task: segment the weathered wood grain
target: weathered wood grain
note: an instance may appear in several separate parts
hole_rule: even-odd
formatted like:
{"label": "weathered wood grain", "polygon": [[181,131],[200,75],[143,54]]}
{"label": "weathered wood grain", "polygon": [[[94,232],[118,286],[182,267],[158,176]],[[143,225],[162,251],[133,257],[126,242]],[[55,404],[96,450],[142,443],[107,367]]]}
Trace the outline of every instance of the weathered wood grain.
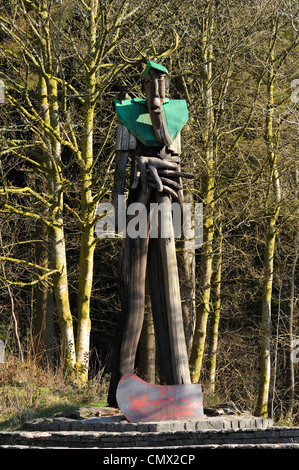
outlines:
{"label": "weathered wood grain", "polygon": [[160,382],[160,384],[174,384],[173,371],[171,357],[171,350],[168,323],[164,287],[163,271],[162,266],[159,240],[155,238],[151,238],[149,242],[148,261],[147,269],[151,301],[152,312],[154,324],[157,349],[158,367]]}
{"label": "weathered wood grain", "polygon": [[171,346],[173,371],[175,384],[187,384],[191,383],[186,345],[184,332],[179,281],[177,261],[171,211],[171,202],[167,194],[163,193],[161,194],[157,193],[158,203],[164,203],[166,208],[168,205],[169,207],[160,218],[160,233],[168,231],[170,237],[160,236],[160,244],[163,272],[166,304],[168,320],[169,333]]}

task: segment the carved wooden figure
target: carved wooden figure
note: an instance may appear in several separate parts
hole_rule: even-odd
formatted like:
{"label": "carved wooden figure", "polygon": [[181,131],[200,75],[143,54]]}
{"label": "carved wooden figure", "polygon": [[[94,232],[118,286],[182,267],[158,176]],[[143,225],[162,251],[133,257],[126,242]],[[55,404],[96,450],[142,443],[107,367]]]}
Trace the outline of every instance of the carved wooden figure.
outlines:
{"label": "carved wooden figure", "polygon": [[[127,233],[124,239],[120,260],[120,287],[122,306],[122,313],[112,353],[111,367],[112,373],[108,401],[110,405],[115,405],[116,387],[121,377],[128,371],[134,371],[136,354],[144,318],[146,275],[148,277],[157,348],[160,379],[160,384],[190,384],[189,365],[184,333],[181,304],[180,290],[171,210],[165,211],[159,222],[159,239],[150,237],[150,202],[157,202],[169,206],[174,201],[178,201],[183,211],[182,177],[193,177],[180,170],[180,133],[188,119],[188,112],[185,100],[171,100],[165,97],[169,81],[167,68],[150,60],[142,75],[145,91],[146,99],[134,99],[116,100],[116,109],[119,123],[116,147],[117,152],[113,192],[113,198],[116,214],[118,209],[118,196],[125,193],[125,173],[130,157],[131,165],[131,178],[127,204],[134,202],[141,202],[146,213],[147,227],[147,236],[134,238]],[[167,238],[163,236],[163,226],[169,229]],[[127,216],[127,228],[130,221],[131,216]]]}

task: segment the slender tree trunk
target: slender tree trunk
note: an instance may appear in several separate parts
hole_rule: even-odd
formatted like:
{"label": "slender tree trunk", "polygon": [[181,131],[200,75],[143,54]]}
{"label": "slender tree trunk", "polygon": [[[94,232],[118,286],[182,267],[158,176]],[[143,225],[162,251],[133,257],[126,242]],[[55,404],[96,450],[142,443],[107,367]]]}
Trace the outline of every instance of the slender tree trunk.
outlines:
{"label": "slender tree trunk", "polygon": [[40,43],[43,67],[40,68],[42,118],[43,117],[45,134],[44,138],[46,147],[49,153],[49,159],[47,168],[49,192],[52,199],[51,214],[51,227],[49,231],[49,235],[51,242],[51,252],[53,268],[58,272],[53,276],[54,285],[54,291],[61,337],[62,358],[64,366],[69,373],[72,373],[75,363],[75,347],[73,326],[73,322],[69,300],[67,269],[63,213],[63,187],[61,161],[61,145],[59,115],[59,101],[57,85],[57,81],[53,72],[53,64],[51,52],[50,23],[48,4],[46,0],[40,1],[40,14],[41,20],[40,24],[41,32]]}
{"label": "slender tree trunk", "polygon": [[[52,166],[51,170],[52,182],[51,180],[53,202],[52,211],[52,219],[51,240],[52,246],[53,268],[58,270],[58,274],[54,276],[54,289],[61,333],[63,358],[65,367],[72,372],[76,361],[73,322],[69,300],[69,295],[66,254],[63,213],[63,185],[61,177],[61,144],[57,138],[53,137],[51,139]],[[57,135],[60,132],[58,116],[59,112],[59,100],[57,90],[57,82],[54,78],[50,78],[48,82],[48,94],[51,126]]]}
{"label": "slender tree trunk", "polygon": [[204,204],[203,241],[200,265],[200,291],[201,297],[199,306],[196,313],[196,321],[191,354],[190,359],[192,383],[197,383],[200,378],[202,364],[207,330],[207,322],[210,309],[210,299],[212,270],[213,248],[214,224],[214,195],[215,189],[214,166],[214,120],[212,78],[212,70],[213,48],[212,39],[214,24],[214,2],[212,2],[211,9],[208,16],[203,21],[203,83],[205,99],[205,109],[206,127],[203,133],[203,138],[205,147],[206,173]]}
{"label": "slender tree trunk", "polygon": [[[44,282],[37,283],[36,294],[36,304],[35,309],[36,313],[35,322],[35,343],[36,347],[35,354],[42,359],[45,355],[49,366],[53,366],[54,338],[53,303],[52,300],[52,290],[48,288],[48,283]],[[41,241],[36,244],[36,263],[41,266],[49,269],[49,250],[48,227],[44,224],[42,220],[38,220],[36,226],[36,239]]]}
{"label": "slender tree trunk", "polygon": [[294,318],[295,291],[296,268],[297,266],[299,255],[299,232],[297,231],[295,239],[295,254],[292,265],[292,269],[290,279],[290,293],[289,308],[288,331],[288,339],[287,362],[287,406],[286,419],[292,419],[294,405],[295,403],[295,383],[294,364],[292,359],[293,347],[292,347],[294,336],[293,332]]}
{"label": "slender tree trunk", "polygon": [[86,74],[85,89],[86,96],[84,105],[83,116],[82,151],[83,168],[81,168],[81,176],[80,180],[81,184],[81,241],[79,265],[78,311],[78,326],[76,342],[76,370],[77,376],[82,383],[86,383],[88,379],[88,374],[90,347],[90,332],[91,328],[90,313],[90,306],[93,278],[93,268],[94,252],[96,244],[94,234],[94,218],[95,206],[91,192],[93,163],[93,142],[94,120],[94,110],[96,99],[96,70],[95,53],[98,6],[98,0],[93,0],[89,13],[89,34],[90,48],[89,59],[86,65]]}
{"label": "slender tree trunk", "polygon": [[[14,332],[16,340],[18,347],[20,360],[23,362],[24,360],[24,355],[20,339],[18,326],[18,322],[15,311],[15,306],[13,292],[9,284],[8,283],[7,288],[7,289],[10,301],[12,318],[13,323],[14,327]],[[4,278],[6,278],[6,274],[5,270],[4,261],[2,264],[2,271]],[[2,250],[3,248],[2,235],[0,230],[0,246]]]}
{"label": "slender tree trunk", "polygon": [[268,98],[266,121],[266,140],[268,151],[268,159],[270,168],[269,197],[273,196],[274,200],[268,203],[272,205],[266,211],[266,217],[267,225],[264,258],[264,268],[262,294],[262,313],[261,336],[261,368],[259,389],[256,410],[256,415],[268,417],[268,402],[271,371],[271,310],[273,281],[274,263],[275,241],[277,228],[277,220],[280,212],[281,196],[280,181],[277,166],[277,155],[274,140],[273,115],[275,107],[274,98],[274,86],[275,74],[274,67],[275,63],[274,56],[274,46],[276,35],[277,20],[273,17],[272,32],[272,37],[270,51],[270,57],[269,74],[267,86]]}
{"label": "slender tree trunk", "polygon": [[54,290],[60,330],[61,336],[62,356],[65,368],[71,373],[74,368],[76,359],[75,352],[73,321],[69,301],[69,296],[67,272],[65,241],[62,214],[62,205],[61,184],[54,177],[54,186],[53,195],[56,202],[53,217],[53,225],[51,237],[52,246],[53,268],[59,271],[54,277]]}
{"label": "slender tree trunk", "polygon": [[[188,353],[188,357],[190,356],[194,331],[196,314],[196,291],[195,286],[196,282],[195,275],[195,256],[194,241],[185,239],[177,241],[176,245],[178,249],[177,252],[177,256],[180,280],[180,287],[182,299],[182,309],[184,325],[186,344]],[[193,195],[190,191],[186,192],[184,190],[184,203],[188,203],[192,204],[193,200]]]}
{"label": "slender tree trunk", "polygon": [[268,228],[266,236],[266,243],[264,259],[264,277],[262,297],[262,315],[261,338],[261,366],[259,390],[256,415],[268,417],[268,400],[270,383],[271,363],[270,359],[271,339],[271,307],[272,295],[273,273],[273,265],[275,242],[275,228],[273,222]]}
{"label": "slender tree trunk", "polygon": [[210,326],[209,349],[209,363],[207,373],[207,377],[209,385],[209,393],[215,393],[216,373],[216,364],[218,344],[218,337],[219,327],[221,308],[221,280],[222,258],[222,248],[223,238],[221,225],[217,232],[217,249],[218,251],[217,256],[217,260],[215,268],[215,273],[213,277],[213,281],[215,296],[213,304],[213,309],[210,315]]}
{"label": "slender tree trunk", "polygon": [[[81,242],[79,262],[79,277],[78,300],[78,326],[76,342],[76,374],[82,383],[86,383],[88,379],[89,356],[90,350],[90,332],[91,328],[90,313],[90,306],[93,277],[93,264],[95,245],[93,216],[94,210],[90,186],[91,182],[91,168],[81,172],[81,218],[83,222],[81,225]],[[86,155],[86,162],[91,157]],[[92,134],[87,138],[92,140]],[[91,142],[87,147],[92,144]]]}
{"label": "slender tree trunk", "polygon": [[93,231],[93,224],[91,220],[82,228],[81,239],[81,243],[79,267],[80,272],[79,277],[78,304],[78,326],[76,342],[76,373],[78,378],[84,383],[86,383],[88,379],[89,356],[90,350],[90,332],[91,328],[90,313],[90,306],[92,286],[93,276],[93,258],[95,246]]}
{"label": "slender tree trunk", "polygon": [[[36,313],[35,320],[35,353],[42,358],[46,352],[48,365],[53,366],[54,338],[53,301],[53,294],[47,282],[39,282],[36,288],[36,305],[35,309]],[[48,208],[44,206],[41,210],[43,218],[36,221],[36,239],[40,241],[36,243],[36,249],[35,253],[36,259],[36,263],[48,269],[51,262],[50,257],[49,228],[42,219],[49,217]],[[49,109],[47,97],[47,89],[45,79],[40,75],[39,86],[39,91],[42,115],[45,122],[49,125],[50,123]],[[40,164],[46,171],[51,168],[51,162],[47,154],[48,149],[41,148]],[[37,180],[37,192],[48,192],[52,189],[49,181],[41,180]],[[45,142],[49,142],[48,137],[44,135]]]}

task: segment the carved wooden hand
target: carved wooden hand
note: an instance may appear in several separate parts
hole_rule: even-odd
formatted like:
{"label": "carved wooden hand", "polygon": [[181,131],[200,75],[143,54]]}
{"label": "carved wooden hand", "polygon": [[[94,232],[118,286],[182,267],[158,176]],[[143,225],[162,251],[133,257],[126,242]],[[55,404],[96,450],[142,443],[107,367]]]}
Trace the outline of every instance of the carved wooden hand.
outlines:
{"label": "carved wooden hand", "polygon": [[142,186],[142,190],[145,194],[149,188],[156,188],[160,193],[164,191],[176,198],[178,197],[177,192],[182,189],[181,185],[174,179],[184,175],[178,170],[180,161],[180,157],[173,157],[171,159],[162,159],[155,157],[151,157],[139,156],[137,159],[133,184],[131,189],[136,189],[141,177]]}

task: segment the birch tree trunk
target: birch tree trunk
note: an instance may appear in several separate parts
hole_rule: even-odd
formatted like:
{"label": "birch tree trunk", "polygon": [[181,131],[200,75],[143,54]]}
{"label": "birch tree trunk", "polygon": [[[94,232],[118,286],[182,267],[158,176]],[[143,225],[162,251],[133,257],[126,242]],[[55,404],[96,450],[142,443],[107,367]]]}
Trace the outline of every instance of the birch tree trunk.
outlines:
{"label": "birch tree trunk", "polygon": [[209,386],[209,393],[215,393],[216,373],[216,364],[218,344],[218,339],[219,327],[221,308],[221,280],[222,258],[222,248],[223,240],[222,229],[221,224],[217,232],[217,250],[218,250],[214,276],[213,277],[213,281],[215,296],[213,304],[213,308],[211,313],[210,322],[209,352],[209,363],[207,371],[207,375]]}
{"label": "birch tree trunk", "polygon": [[41,93],[43,116],[47,137],[49,141],[51,154],[49,159],[48,170],[50,180],[49,185],[52,197],[51,220],[50,236],[51,240],[53,269],[58,270],[54,277],[54,290],[61,334],[62,357],[67,370],[72,370],[75,363],[75,349],[73,323],[69,300],[66,253],[64,230],[63,209],[63,187],[61,161],[61,142],[59,118],[59,100],[57,86],[57,81],[54,75],[50,33],[50,21],[47,0],[42,0],[40,5],[41,27],[42,37],[40,40],[40,45],[42,53],[43,66],[41,68],[42,79],[41,89],[45,91]]}
{"label": "birch tree trunk", "polygon": [[93,149],[94,115],[94,111],[96,100],[96,62],[95,58],[96,52],[97,26],[98,4],[98,0],[92,0],[89,12],[89,41],[90,47],[89,58],[86,63],[85,86],[85,98],[83,114],[83,121],[82,144],[81,152],[82,156],[82,166],[80,170],[81,200],[81,240],[79,266],[78,307],[78,326],[76,342],[76,370],[77,376],[82,383],[86,383],[88,379],[89,353],[90,351],[90,332],[91,328],[90,313],[90,305],[93,277],[93,263],[95,246],[96,246],[94,234],[94,219],[95,205],[92,195]]}
{"label": "birch tree trunk", "polygon": [[[294,328],[294,308],[296,300],[295,294],[296,280],[296,271],[299,255],[299,232],[297,227],[297,234],[296,232],[294,243],[295,243],[294,256],[291,272],[290,281],[290,292],[289,307],[288,330],[287,360],[287,378],[286,382],[287,390],[287,407],[286,418],[291,420],[295,403],[295,379],[294,362],[292,358],[293,352]],[[299,177],[299,172],[297,167],[296,170],[296,179],[297,187],[298,189]]]}
{"label": "birch tree trunk", "polygon": [[[64,229],[63,210],[63,186],[61,172],[61,145],[59,141],[52,137],[51,142],[51,148],[53,165],[51,170],[52,184],[52,197],[53,201],[52,208],[52,216],[51,237],[52,251],[53,267],[57,272],[54,277],[54,289],[59,321],[61,336],[62,356],[64,361],[64,365],[68,371],[72,371],[74,367],[76,358],[72,315],[69,300],[69,295],[67,269],[66,252]],[[53,77],[47,82],[49,101],[50,118],[52,128],[59,132],[59,123],[57,118],[59,109],[57,90],[57,83]]]}
{"label": "birch tree trunk", "polygon": [[[47,362],[50,367],[53,363],[54,337],[53,302],[52,290],[47,282],[39,282],[36,288],[36,297],[35,336],[36,334],[35,344],[36,348],[35,353],[42,357],[46,353]],[[45,224],[43,219],[39,219],[36,223],[36,239],[41,241],[36,243],[35,254],[37,264],[48,269],[51,262],[50,255],[49,227]],[[42,114],[42,118],[50,125],[49,112],[46,83],[44,77],[40,76],[39,85],[39,96]],[[37,192],[45,193],[51,191],[51,182],[45,178],[37,183]],[[41,148],[40,166],[46,170],[52,167],[45,148]],[[49,208],[42,206],[41,211],[44,219],[48,217]],[[44,134],[44,140],[49,144],[47,136]]]}
{"label": "birch tree trunk", "polygon": [[[53,311],[53,304],[51,301],[52,295],[52,291],[49,287],[48,283],[40,281],[37,286],[36,290],[35,323],[34,333],[35,335],[35,353],[41,361],[46,357],[48,365],[53,365],[54,334]],[[36,239],[41,241],[37,242],[36,245],[35,256],[37,264],[47,269],[49,268],[49,247],[48,228],[41,219],[36,225]]]}
{"label": "birch tree trunk", "polygon": [[[281,196],[280,179],[277,164],[277,144],[274,140],[273,115],[275,110],[274,93],[275,72],[274,68],[275,64],[274,48],[276,37],[278,22],[277,17],[273,17],[272,24],[272,35],[270,45],[270,59],[267,86],[267,91],[268,99],[266,115],[266,140],[268,152],[268,159],[270,170],[270,176],[268,196],[268,200],[270,207],[266,208],[266,221],[267,225],[266,234],[264,258],[264,268],[262,292],[262,312],[261,335],[261,368],[259,389],[256,410],[256,415],[268,417],[268,402],[271,371],[271,310],[273,279],[274,263],[275,241],[277,229],[277,220],[279,215],[281,202]],[[270,195],[275,199],[270,201]]]}
{"label": "birch tree trunk", "polygon": [[207,327],[207,322],[210,309],[210,299],[212,270],[213,248],[214,224],[214,215],[213,217],[214,203],[215,182],[214,173],[214,120],[212,78],[212,69],[213,49],[212,38],[214,26],[214,2],[212,2],[211,9],[208,16],[202,20],[203,30],[203,86],[205,98],[205,117],[206,127],[203,133],[203,137],[205,149],[206,174],[204,202],[203,241],[200,268],[200,287],[201,297],[198,309],[197,307],[195,328],[191,353],[190,357],[191,375],[192,383],[196,383],[200,380],[200,375],[203,358]]}

